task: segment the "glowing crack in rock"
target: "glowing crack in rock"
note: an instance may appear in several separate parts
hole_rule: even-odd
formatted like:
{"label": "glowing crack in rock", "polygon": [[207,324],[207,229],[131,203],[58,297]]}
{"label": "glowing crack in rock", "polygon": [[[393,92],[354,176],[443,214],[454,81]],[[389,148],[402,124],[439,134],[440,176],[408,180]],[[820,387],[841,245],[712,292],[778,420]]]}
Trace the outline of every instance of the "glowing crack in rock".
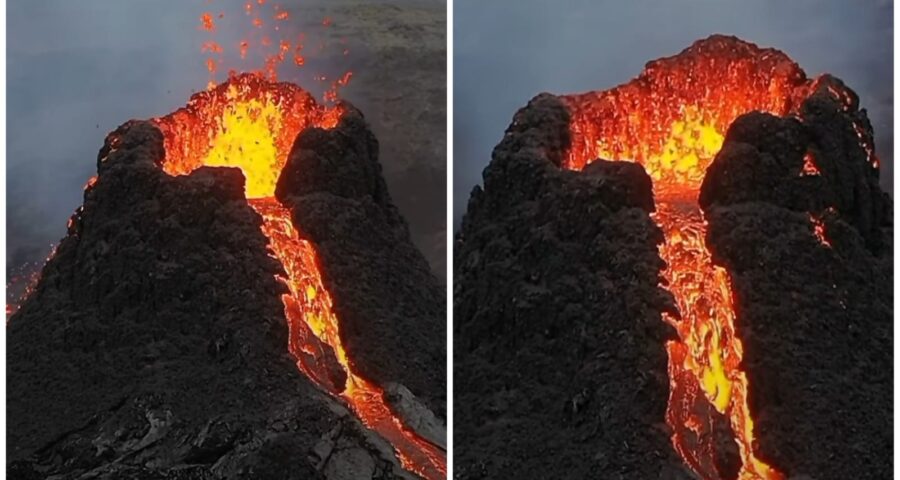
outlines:
{"label": "glowing crack in rock", "polygon": [[[809,217],[810,223],[814,234],[819,244],[827,248],[832,248],[831,242],[829,240],[826,235],[826,227],[824,222],[820,216],[810,214]],[[830,211],[829,208],[826,212]]]}
{"label": "glowing crack in rock", "polygon": [[815,157],[813,153],[808,151],[804,154],[803,161],[803,167],[801,171],[801,176],[819,176],[821,173],[817,166],[815,161]]}

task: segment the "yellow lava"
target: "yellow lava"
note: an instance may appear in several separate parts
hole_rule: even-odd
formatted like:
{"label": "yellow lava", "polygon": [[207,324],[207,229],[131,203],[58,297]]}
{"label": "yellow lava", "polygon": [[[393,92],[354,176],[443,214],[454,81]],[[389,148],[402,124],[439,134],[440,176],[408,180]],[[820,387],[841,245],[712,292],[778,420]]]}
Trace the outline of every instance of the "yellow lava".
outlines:
{"label": "yellow lava", "polygon": [[246,195],[248,199],[268,197],[273,196],[278,176],[286,159],[279,159],[274,137],[271,132],[280,130],[282,126],[282,119],[280,110],[268,94],[242,101],[236,101],[239,95],[237,87],[231,84],[226,93],[227,104],[220,118],[219,131],[205,160],[203,165],[219,167],[238,167],[243,171],[246,179]]}
{"label": "yellow lava", "polygon": [[656,184],[674,185],[699,189],[707,168],[724,142],[724,137],[711,122],[704,118],[699,107],[690,105],[683,108],[681,117],[671,122],[665,135],[659,135],[662,139],[661,143],[656,145],[625,145],[619,142],[607,143],[609,139],[597,138],[596,149],[598,158],[630,160],[640,162]]}

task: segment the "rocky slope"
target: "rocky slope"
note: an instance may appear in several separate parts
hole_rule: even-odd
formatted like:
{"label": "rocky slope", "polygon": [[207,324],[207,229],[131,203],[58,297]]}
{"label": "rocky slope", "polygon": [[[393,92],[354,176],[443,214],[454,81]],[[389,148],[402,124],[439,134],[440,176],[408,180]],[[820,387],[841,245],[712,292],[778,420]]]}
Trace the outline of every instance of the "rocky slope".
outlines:
{"label": "rocky slope", "polygon": [[[109,137],[98,158],[98,181],[85,192],[83,207],[76,213],[54,257],[45,266],[36,290],[8,325],[8,473],[11,478],[144,478],[148,479],[265,478],[407,478],[387,442],[365,429],[342,404],[315,387],[297,368],[287,351],[287,331],[280,295],[286,288],[274,279],[282,266],[268,255],[260,219],[243,198],[243,175],[236,169],[202,167],[188,176],[170,177],[158,167],[164,156],[161,133],[148,123],[130,122]],[[336,306],[349,311],[340,296],[336,296]],[[321,268],[330,277],[327,258]],[[433,335],[443,339],[442,329]]]}
{"label": "rocky slope", "polygon": [[[804,102],[799,118],[781,118],[759,113],[742,116],[729,128],[724,146],[708,171],[700,196],[709,222],[708,244],[715,258],[732,274],[738,332],[744,346],[744,365],[750,382],[749,403],[754,418],[761,456],[788,475],[815,479],[888,478],[892,475],[892,201],[879,187],[877,169],[873,168],[872,133],[864,110],[859,110],[855,94],[834,78],[825,78],[817,93]],[[813,162],[819,174],[803,174],[804,157]]]}
{"label": "rocky slope", "polygon": [[[367,114],[367,121],[380,143],[384,177],[397,207],[408,223],[412,239],[428,261],[439,281],[445,282],[446,266],[446,222],[443,214],[435,215],[446,210],[446,42],[446,2],[430,0],[383,0],[376,2],[361,0],[308,0],[299,4],[284,3],[283,7],[291,12],[293,35],[307,34],[311,45],[321,43],[329,47],[309,57],[310,63],[333,77],[351,69],[354,77],[341,94]],[[330,18],[331,24],[323,29],[321,25],[323,18]]]}
{"label": "rocky slope", "polygon": [[379,144],[359,112],[352,109],[334,130],[308,129],[299,135],[278,184],[275,196],[292,211],[295,226],[316,246],[323,269],[324,282],[334,300],[334,309],[341,322],[341,337],[356,370],[378,384],[401,383],[442,416],[446,406],[446,315],[444,289],[421,253],[413,245],[408,227],[391,200],[378,162]]}
{"label": "rocky slope", "polygon": [[650,179],[637,164],[597,161],[580,173],[558,168],[568,140],[568,112],[556,96],[540,95],[517,114],[484,173],[484,188],[474,189],[455,247],[454,331],[455,353],[455,473],[462,479],[501,478],[690,478],[671,446],[664,420],[668,387],[664,342],[676,333],[661,320],[661,311],[672,308],[672,300],[657,284],[662,265],[655,248],[663,236],[648,215],[653,209]]}

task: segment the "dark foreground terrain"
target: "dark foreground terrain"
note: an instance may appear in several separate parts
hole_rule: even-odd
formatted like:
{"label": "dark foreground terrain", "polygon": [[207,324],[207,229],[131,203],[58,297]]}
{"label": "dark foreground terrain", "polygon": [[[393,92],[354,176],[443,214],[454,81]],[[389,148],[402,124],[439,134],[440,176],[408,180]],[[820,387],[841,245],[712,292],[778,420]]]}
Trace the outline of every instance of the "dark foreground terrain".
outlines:
{"label": "dark foreground terrain", "polygon": [[[74,215],[54,257],[46,265],[35,291],[8,323],[7,472],[10,478],[265,479],[305,479],[408,478],[387,442],[363,427],[342,403],[317,388],[298,370],[287,350],[287,330],[280,295],[287,289],[275,279],[282,266],[268,255],[259,217],[243,197],[243,175],[236,169],[202,167],[188,176],[171,177],[158,168],[164,157],[161,133],[149,123],[129,122],[108,139],[98,158],[98,180],[85,191],[83,207]],[[386,194],[377,159],[377,144],[359,115],[351,112],[334,132],[310,131],[303,134],[321,140],[306,151],[296,145],[286,170],[295,172],[299,161],[307,174],[323,183],[315,187],[285,180],[278,193],[290,204],[314,210],[304,215],[293,210],[299,228],[320,246],[321,269],[339,315],[347,316],[345,345],[365,377],[406,387],[444,418],[443,301],[438,282],[411,243],[407,227]],[[333,162],[352,162],[357,168],[323,172]],[[347,236],[367,232],[367,243]]]}

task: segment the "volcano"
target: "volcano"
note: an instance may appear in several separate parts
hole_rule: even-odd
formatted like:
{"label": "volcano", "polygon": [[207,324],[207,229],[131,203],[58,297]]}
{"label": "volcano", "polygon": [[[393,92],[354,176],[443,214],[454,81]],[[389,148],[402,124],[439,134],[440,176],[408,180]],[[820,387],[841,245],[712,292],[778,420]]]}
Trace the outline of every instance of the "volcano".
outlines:
{"label": "volcano", "polygon": [[68,231],[28,297],[8,323],[8,473],[14,478],[419,478],[437,479],[446,477],[444,303],[441,286],[410,239],[408,228],[388,195],[378,160],[378,144],[360,112],[347,102],[325,107],[296,85],[276,82],[258,74],[241,74],[192,97],[184,109],[147,121],[129,121],[107,136],[97,160],[97,174],[85,188],[84,203],[69,220]]}
{"label": "volcano", "polygon": [[457,417],[457,465],[464,478],[511,476],[527,478],[570,477],[747,479],[889,477],[892,467],[891,445],[892,199],[878,187],[879,167],[871,125],[854,92],[830,74],[811,78],[781,51],[761,48],[733,37],[714,35],[673,56],[649,62],[638,78],[609,90],[559,96],[540,94],[516,114],[484,173],[484,186],[474,189],[456,242],[455,277],[456,396],[458,403],[476,406]]}

